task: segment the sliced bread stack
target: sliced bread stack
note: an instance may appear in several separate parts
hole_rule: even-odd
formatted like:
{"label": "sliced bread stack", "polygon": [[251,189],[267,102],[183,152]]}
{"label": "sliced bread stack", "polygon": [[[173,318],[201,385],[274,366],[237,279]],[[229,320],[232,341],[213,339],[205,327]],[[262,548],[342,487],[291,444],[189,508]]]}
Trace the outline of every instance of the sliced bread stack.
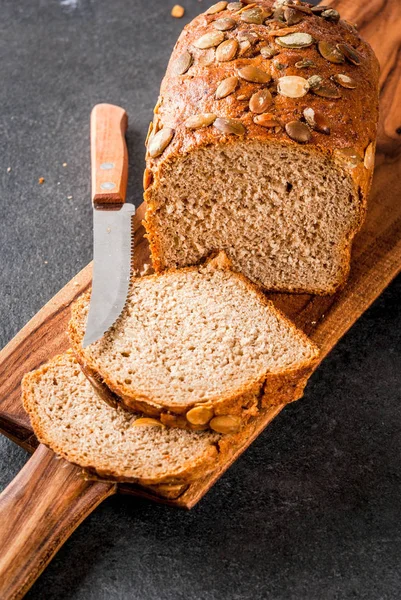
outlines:
{"label": "sliced bread stack", "polygon": [[83,295],[73,307],[69,331],[73,352],[56,358],[38,370],[26,376],[23,382],[23,400],[38,438],[66,459],[104,478],[138,482],[145,485],[188,482],[217,468],[220,460],[234,451],[253,429],[254,417],[271,405],[289,402],[300,397],[307,379],[319,356],[315,345],[270,303],[260,291],[242,275],[233,271],[227,257],[222,253],[204,265],[134,279],[124,311],[113,327],[98,341],[84,349],[82,345],[90,296]]}

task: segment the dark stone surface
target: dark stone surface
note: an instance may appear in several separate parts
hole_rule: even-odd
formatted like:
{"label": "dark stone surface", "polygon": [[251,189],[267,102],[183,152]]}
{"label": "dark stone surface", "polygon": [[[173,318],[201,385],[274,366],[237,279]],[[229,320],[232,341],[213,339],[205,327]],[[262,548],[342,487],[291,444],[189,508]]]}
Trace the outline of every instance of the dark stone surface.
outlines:
{"label": "dark stone surface", "polygon": [[[122,496],[106,501],[71,537],[27,596],[30,600],[171,599],[241,599],[308,600],[361,598],[370,600],[399,599],[401,591],[401,474],[401,409],[400,280],[394,282],[340,343],[314,375],[302,401],[287,408],[190,514]],[[182,25],[207,4],[192,0],[180,1],[188,9],[184,20],[170,18],[172,3],[165,0],[62,0],[2,0],[0,27],[1,80],[0,93],[0,346],[4,345],[38,309],[91,259],[91,226],[89,192],[89,111],[97,101],[121,103],[130,113],[130,197],[140,203],[144,138],[169,54]],[[25,463],[27,454],[6,439],[1,439],[1,486],[5,486]],[[38,177],[45,177],[45,184],[38,185]]]}

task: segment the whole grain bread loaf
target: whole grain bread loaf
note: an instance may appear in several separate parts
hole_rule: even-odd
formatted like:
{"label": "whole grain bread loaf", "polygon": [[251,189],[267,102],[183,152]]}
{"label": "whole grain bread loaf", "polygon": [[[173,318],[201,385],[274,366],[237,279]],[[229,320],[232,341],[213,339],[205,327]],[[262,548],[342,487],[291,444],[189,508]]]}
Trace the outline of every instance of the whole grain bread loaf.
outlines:
{"label": "whole grain bread loaf", "polygon": [[331,294],[343,284],[349,271],[351,244],[364,219],[373,170],[378,110],[378,62],[370,46],[361,39],[354,25],[339,19],[338,11],[290,0],[276,3],[267,0],[259,2],[218,2],[184,28],[172,54],[155,109],[147,141],[147,164],[144,177],[146,212],[145,223],[155,271],[194,264],[214,250],[224,250],[237,268],[253,281],[270,290]]}
{"label": "whole grain bread loaf", "polygon": [[71,345],[82,368],[102,396],[116,405],[121,401],[126,408],[159,418],[163,424],[192,430],[211,429],[220,433],[234,433],[240,431],[245,423],[262,408],[295,400],[301,396],[308,377],[317,361],[318,353],[316,346],[267,300],[260,290],[241,274],[233,272],[231,264],[223,252],[205,264],[134,279],[123,313],[111,329],[99,340],[86,348],[82,347],[89,305],[89,293],[82,296],[73,307],[69,330]]}
{"label": "whole grain bread loaf", "polygon": [[125,411],[121,407],[111,408],[100,398],[82,372],[71,351],[55,358],[37,370],[25,375],[22,384],[22,400],[25,409],[28,413],[37,438],[65,459],[104,479],[132,482],[147,485],[188,482],[215,469],[218,463],[220,435],[213,432],[192,432],[164,427],[158,421]]}

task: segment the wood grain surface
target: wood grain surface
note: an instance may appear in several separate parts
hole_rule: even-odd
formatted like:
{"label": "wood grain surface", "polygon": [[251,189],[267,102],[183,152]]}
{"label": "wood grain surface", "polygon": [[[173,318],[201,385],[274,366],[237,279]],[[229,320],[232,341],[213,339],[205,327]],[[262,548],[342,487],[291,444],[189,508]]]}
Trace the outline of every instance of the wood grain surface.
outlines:
{"label": "wood grain surface", "polygon": [[[355,240],[350,278],[345,288],[333,296],[321,297],[298,295],[272,294],[269,298],[320,346],[323,358],[399,272],[401,267],[401,118],[401,51],[401,14],[399,0],[376,0],[364,1],[335,0],[325,3],[336,7],[344,18],[357,25],[362,34],[373,46],[381,65],[381,110],[375,172],[366,223]],[[30,541],[29,530],[33,531],[36,518],[42,519],[32,543],[13,565],[13,573],[7,565],[9,589],[14,592],[1,598],[20,598],[70,533],[97,504],[116,490],[114,484],[84,481],[79,474],[79,469],[66,463],[63,472],[51,452],[41,446],[0,499],[0,508],[9,512],[10,517],[6,524],[3,517],[0,540],[7,549],[6,558],[16,556],[23,539]],[[0,431],[31,452],[37,445],[27,416],[24,412],[20,400],[20,382],[24,373],[37,367],[55,354],[65,351],[69,347],[66,332],[71,303],[90,285],[92,265],[88,265],[43,308],[0,353]],[[154,490],[144,490],[128,484],[119,485],[117,491],[146,497],[190,509],[283,407],[273,408],[257,419],[253,436],[218,471],[189,486],[175,499],[158,498]],[[29,500],[43,485],[45,493],[42,508],[51,500],[56,481],[60,486],[63,475],[66,479],[63,489],[70,504],[63,497],[54,509],[58,524],[40,507],[36,510]],[[141,222],[144,212],[143,204],[136,213],[134,267],[140,270],[150,262],[148,248]],[[16,548],[8,547],[13,538],[12,530],[16,532]],[[31,555],[36,546],[36,559]]]}

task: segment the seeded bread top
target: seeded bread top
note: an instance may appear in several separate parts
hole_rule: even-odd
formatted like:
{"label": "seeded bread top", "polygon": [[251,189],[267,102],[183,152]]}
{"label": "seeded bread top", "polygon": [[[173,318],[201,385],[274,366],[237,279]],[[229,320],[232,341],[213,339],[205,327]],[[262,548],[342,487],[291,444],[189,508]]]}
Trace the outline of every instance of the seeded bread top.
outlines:
{"label": "seeded bread top", "polygon": [[361,39],[355,27],[340,19],[336,10],[326,10],[293,0],[288,0],[276,7],[272,0],[266,0],[257,3],[219,2],[186,26],[174,48],[162,86],[148,138],[147,169],[145,176],[145,188],[150,185],[159,164],[202,146],[233,143],[239,136],[245,139],[273,140],[288,144],[305,144],[331,154],[352,173],[355,181],[366,185],[372,167],[378,114],[378,62],[370,46]]}

